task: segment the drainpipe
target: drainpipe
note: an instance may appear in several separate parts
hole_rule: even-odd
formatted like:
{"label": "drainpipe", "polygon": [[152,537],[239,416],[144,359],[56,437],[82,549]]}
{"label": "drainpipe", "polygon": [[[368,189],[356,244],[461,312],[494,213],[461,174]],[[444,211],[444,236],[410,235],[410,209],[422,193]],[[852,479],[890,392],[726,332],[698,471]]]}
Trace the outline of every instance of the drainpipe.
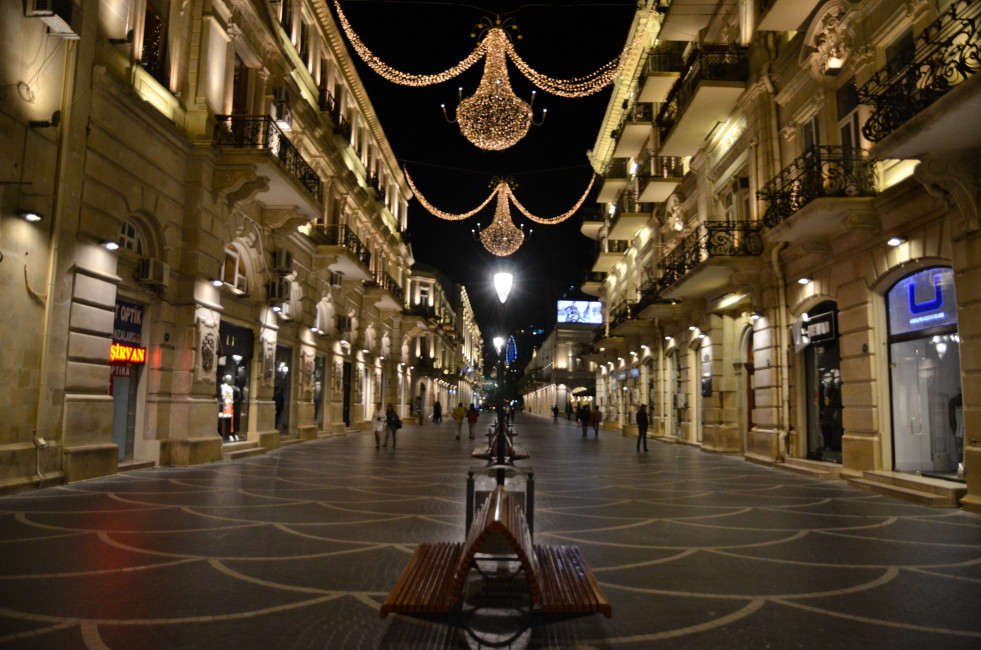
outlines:
{"label": "drainpipe", "polygon": [[779,242],[774,248],[771,253],[772,266],[776,277],[778,293],[777,335],[780,356],[777,370],[779,390],[779,426],[783,428],[783,433],[779,434],[781,443],[778,447],[778,455],[782,461],[784,456],[789,450],[789,436],[790,426],[789,422],[790,402],[789,379],[789,343],[788,336],[786,286],[785,278],[779,258],[780,252],[787,247],[787,242]]}

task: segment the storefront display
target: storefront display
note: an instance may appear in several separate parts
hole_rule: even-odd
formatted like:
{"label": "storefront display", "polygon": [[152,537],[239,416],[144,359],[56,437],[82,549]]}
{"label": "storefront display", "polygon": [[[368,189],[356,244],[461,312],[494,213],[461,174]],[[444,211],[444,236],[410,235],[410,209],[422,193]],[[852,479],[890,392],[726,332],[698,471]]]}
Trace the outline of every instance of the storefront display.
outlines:
{"label": "storefront display", "polygon": [[963,400],[960,376],[960,340],[957,330],[957,313],[952,270],[941,267],[923,270],[899,281],[887,294],[891,379],[894,468],[898,471],[931,474],[948,479],[963,477]]}
{"label": "storefront display", "polygon": [[842,441],[843,435],[840,358],[837,321],[837,310],[834,302],[822,302],[803,316],[794,329],[795,346],[804,356],[805,388],[807,392],[806,416],[807,420],[807,459],[842,463]]}
{"label": "storefront display", "polygon": [[142,344],[142,334],[144,309],[142,305],[116,298],[112,343],[110,349],[110,381],[109,392],[113,399],[112,441],[119,447],[118,461],[133,457],[135,436],[138,386],[142,367],[145,363],[146,351]]}
{"label": "storefront display", "polygon": [[246,438],[248,429],[248,412],[250,369],[254,344],[254,335],[251,329],[237,326],[222,321],[219,326],[219,345],[216,372],[216,395],[218,407],[218,434],[227,442]]}

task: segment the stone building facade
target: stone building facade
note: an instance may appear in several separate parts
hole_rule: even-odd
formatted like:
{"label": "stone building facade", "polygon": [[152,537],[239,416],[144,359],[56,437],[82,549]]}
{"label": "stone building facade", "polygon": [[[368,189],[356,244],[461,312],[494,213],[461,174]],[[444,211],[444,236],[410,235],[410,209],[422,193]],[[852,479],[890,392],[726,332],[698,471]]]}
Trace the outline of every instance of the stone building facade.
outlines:
{"label": "stone building facade", "polygon": [[609,425],[629,432],[639,403],[652,406],[652,429],[661,438],[821,477],[841,477],[860,487],[927,503],[981,510],[981,363],[979,339],[979,135],[972,125],[981,103],[977,61],[979,5],[967,1],[805,0],[737,1],[706,10],[702,3],[675,0],[638,10],[634,30],[649,24],[649,48],[630,61],[618,82],[591,155],[603,181],[598,197],[602,212],[583,222],[583,233],[597,240],[596,260],[582,289],[602,299],[606,319],[587,358],[597,362],[597,397]]}
{"label": "stone building facade", "polygon": [[[414,256],[404,237],[409,190],[325,1],[176,2],[172,0],[70,0],[42,3],[29,0],[0,4],[3,89],[0,93],[0,152],[0,303],[9,345],[0,358],[0,382],[10,389],[0,428],[0,490],[7,491],[107,475],[133,466],[195,464],[247,454],[364,426],[376,402],[391,402],[408,415],[414,371],[408,353],[412,323],[404,315]],[[457,343],[445,351],[453,369],[474,364]],[[479,339],[471,314],[466,332]]]}

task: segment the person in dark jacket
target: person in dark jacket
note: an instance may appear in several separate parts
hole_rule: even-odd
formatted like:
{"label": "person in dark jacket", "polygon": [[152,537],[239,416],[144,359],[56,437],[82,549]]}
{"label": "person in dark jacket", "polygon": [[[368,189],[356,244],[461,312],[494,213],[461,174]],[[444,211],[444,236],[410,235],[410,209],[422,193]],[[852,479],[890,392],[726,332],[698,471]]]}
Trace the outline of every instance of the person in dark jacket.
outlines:
{"label": "person in dark jacket", "polygon": [[646,405],[641,404],[636,415],[636,422],[638,427],[637,452],[641,452],[641,444],[643,441],[643,451],[648,452],[647,441],[647,432],[649,424],[648,414],[646,409]]}

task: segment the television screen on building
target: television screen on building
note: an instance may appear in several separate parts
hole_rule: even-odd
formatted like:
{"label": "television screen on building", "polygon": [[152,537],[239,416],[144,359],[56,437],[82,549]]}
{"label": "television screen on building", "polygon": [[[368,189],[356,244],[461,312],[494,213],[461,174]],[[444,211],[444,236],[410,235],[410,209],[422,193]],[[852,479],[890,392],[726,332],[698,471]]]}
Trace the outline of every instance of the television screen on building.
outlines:
{"label": "television screen on building", "polygon": [[557,304],[557,323],[575,323],[602,324],[603,322],[601,303],[597,301],[583,301],[559,300]]}

